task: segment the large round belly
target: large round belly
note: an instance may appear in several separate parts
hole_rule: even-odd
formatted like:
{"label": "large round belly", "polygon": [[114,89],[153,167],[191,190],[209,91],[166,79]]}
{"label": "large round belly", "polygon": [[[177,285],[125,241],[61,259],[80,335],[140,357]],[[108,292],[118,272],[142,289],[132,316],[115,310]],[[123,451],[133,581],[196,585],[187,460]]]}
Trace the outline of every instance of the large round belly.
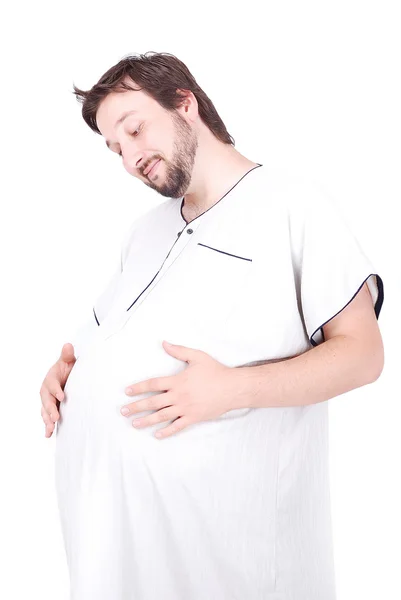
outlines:
{"label": "large round belly", "polygon": [[[149,339],[128,339],[126,335],[117,335],[105,340],[98,336],[78,358],[69,376],[64,389],[65,399],[60,405],[60,418],[57,428],[57,443],[59,453],[64,445],[66,453],[73,446],[88,444],[93,448],[98,448],[108,444],[112,447],[122,446],[126,441],[132,444],[143,443],[154,435],[156,427],[149,427],[140,431],[132,427],[133,416],[125,418],[119,410],[126,404],[133,403],[158,393],[151,392],[130,396],[126,395],[125,390],[128,385],[149,379],[157,375],[174,375],[182,369],[180,362],[165,353],[163,349]],[[142,411],[134,416],[145,416],[154,411]]]}
{"label": "large round belly", "polygon": [[[230,411],[218,418],[190,425],[180,432],[159,441],[154,435],[157,430],[166,427],[171,420],[137,429],[132,426],[133,419],[154,413],[148,410],[126,417],[119,412],[122,406],[164,392],[149,392],[131,396],[125,395],[125,389],[128,385],[159,376],[166,377],[173,376],[188,368],[188,364],[169,355],[162,346],[162,340],[170,338],[157,336],[150,326],[141,328],[138,323],[134,329],[132,322],[130,329],[126,328],[105,340],[99,335],[76,362],[65,385],[65,399],[60,405],[60,420],[57,427],[56,469],[70,469],[71,476],[78,476],[87,463],[93,468],[100,463],[113,467],[123,461],[133,467],[152,464],[163,472],[163,476],[182,477],[198,476],[200,472],[213,478],[213,471],[221,478],[221,471],[229,471],[234,464],[239,471],[254,470],[256,463],[262,469],[274,467],[282,409],[258,409],[244,408]],[[188,346],[197,348],[196,343]]]}
{"label": "large round belly", "polygon": [[[137,430],[132,426],[133,416],[126,418],[120,412],[121,406],[159,392],[129,397],[124,393],[127,385],[158,376],[173,376],[188,367],[187,363],[171,357],[162,346],[163,339],[174,341],[174,337],[153,335],[150,325],[143,329],[131,323],[131,329],[124,329],[105,340],[99,336],[76,361],[65,387],[65,400],[60,405],[60,419],[57,429],[56,462],[56,483],[61,519],[71,562],[75,561],[74,548],[79,548],[79,563],[91,564],[94,547],[98,556],[107,557],[109,547],[124,562],[125,549],[136,542],[140,553],[163,564],[166,558],[161,549],[174,545],[187,548],[189,563],[201,556],[219,573],[223,569],[230,571],[243,560],[243,556],[254,556],[246,570],[248,579],[239,574],[236,586],[252,586],[254,581],[265,581],[265,590],[272,589],[274,578],[274,547],[276,484],[281,422],[284,409],[242,409],[230,411],[216,419],[193,424],[176,434],[160,440],[155,437],[156,430],[166,426],[169,421]],[[196,340],[182,339],[187,346],[197,348]],[[154,411],[147,411],[136,414],[146,415]]]}

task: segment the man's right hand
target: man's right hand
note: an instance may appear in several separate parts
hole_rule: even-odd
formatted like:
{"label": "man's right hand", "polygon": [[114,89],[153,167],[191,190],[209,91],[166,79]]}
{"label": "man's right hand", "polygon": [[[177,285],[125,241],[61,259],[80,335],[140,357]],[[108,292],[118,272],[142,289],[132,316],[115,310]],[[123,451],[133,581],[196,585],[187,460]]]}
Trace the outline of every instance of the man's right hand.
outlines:
{"label": "man's right hand", "polygon": [[54,365],[49,370],[44,380],[40,389],[40,394],[42,403],[41,414],[46,427],[45,430],[45,437],[51,437],[54,430],[55,424],[59,417],[59,411],[60,401],[64,401],[64,387],[70,373],[75,363],[76,359],[74,352],[73,344],[67,343],[63,345],[60,357]]}

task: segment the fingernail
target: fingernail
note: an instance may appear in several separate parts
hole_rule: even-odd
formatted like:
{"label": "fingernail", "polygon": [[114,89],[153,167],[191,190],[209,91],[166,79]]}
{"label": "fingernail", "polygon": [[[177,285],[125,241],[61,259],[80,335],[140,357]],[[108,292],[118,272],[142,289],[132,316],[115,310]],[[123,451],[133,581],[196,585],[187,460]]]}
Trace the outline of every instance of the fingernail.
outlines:
{"label": "fingernail", "polygon": [[125,407],[124,407],[122,408],[121,409],[121,414],[126,415],[129,413],[129,408]]}

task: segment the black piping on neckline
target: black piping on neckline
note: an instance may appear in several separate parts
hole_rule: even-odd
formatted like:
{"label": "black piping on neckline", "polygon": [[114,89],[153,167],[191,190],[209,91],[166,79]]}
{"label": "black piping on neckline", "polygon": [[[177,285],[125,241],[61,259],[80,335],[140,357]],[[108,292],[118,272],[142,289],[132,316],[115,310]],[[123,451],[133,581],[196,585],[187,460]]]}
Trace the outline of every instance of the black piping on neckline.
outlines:
{"label": "black piping on neckline", "polygon": [[[178,235],[164,260],[159,269],[153,278],[126,310],[129,311],[132,307],[142,295],[149,287],[157,276],[171,252],[179,237]],[[257,163],[257,165],[244,174],[217,202],[208,209],[196,217],[196,219],[206,213],[225,197],[231,190],[235,188],[244,177],[249,173],[259,167],[264,166],[260,163]],[[180,233],[186,228],[188,224],[193,222],[195,219],[189,222],[186,222],[182,214],[182,205],[183,207],[185,196],[182,199],[180,210],[181,216],[185,223],[185,225],[183,229]],[[98,325],[100,325],[99,321],[94,308],[93,309],[94,316]],[[244,259],[247,260],[253,260],[251,259]],[[237,258],[242,258],[241,256]]]}
{"label": "black piping on neckline", "polygon": [[262,163],[257,163],[257,166],[253,167],[242,176],[224,195],[214,204],[202,213],[190,221],[188,223],[185,219],[182,213],[182,209],[184,204],[185,198],[185,196],[182,197],[182,199],[180,207],[180,213],[182,218],[186,225],[187,226],[188,225],[203,215],[210,210],[231,192],[240,182],[247,175],[252,171],[264,165],[260,164]]}

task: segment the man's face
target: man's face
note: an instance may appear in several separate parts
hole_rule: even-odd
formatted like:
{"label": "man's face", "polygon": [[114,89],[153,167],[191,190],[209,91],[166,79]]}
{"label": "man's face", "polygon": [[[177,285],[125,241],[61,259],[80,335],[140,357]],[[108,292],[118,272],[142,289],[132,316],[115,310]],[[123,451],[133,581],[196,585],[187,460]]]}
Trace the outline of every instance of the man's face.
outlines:
{"label": "man's face", "polygon": [[[119,93],[111,93],[100,103],[96,116],[97,125],[111,151],[121,155],[125,169],[132,175],[139,178],[147,185],[165,197],[178,198],[185,195],[190,183],[198,142],[198,136],[194,126],[184,118],[183,108],[170,112],[163,108],[158,102],[141,90],[132,90]],[[153,173],[144,174],[144,172],[154,161],[161,159]],[[128,111],[135,111],[120,123],[116,122]]]}

